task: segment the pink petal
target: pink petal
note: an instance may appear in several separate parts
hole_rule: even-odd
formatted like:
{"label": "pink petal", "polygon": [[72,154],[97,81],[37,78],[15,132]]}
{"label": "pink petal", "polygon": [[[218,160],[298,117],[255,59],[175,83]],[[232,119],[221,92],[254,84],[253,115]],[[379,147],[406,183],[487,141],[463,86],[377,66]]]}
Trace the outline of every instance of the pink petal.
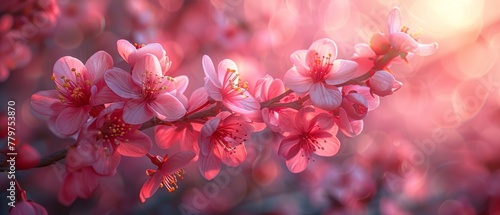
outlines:
{"label": "pink petal", "polygon": [[145,54],[142,58],[138,59],[132,71],[132,79],[135,84],[140,86],[144,84],[144,80],[146,80],[146,76],[155,78],[158,78],[163,76],[161,69],[161,65],[159,64],[159,60],[153,55],[149,54]]}
{"label": "pink petal", "polygon": [[219,154],[218,150],[214,150],[213,153],[209,153],[208,155],[204,155],[203,153],[200,153],[198,163],[199,161],[199,168],[200,172],[205,179],[207,180],[211,180],[216,177],[219,173],[221,168],[221,159],[219,158]]}
{"label": "pink petal", "polygon": [[152,143],[151,140],[148,135],[147,135],[142,132],[137,132],[119,139],[120,143],[117,148],[117,150],[120,154],[124,156],[135,157],[140,157],[146,155],[152,147]]}
{"label": "pink petal", "polygon": [[124,107],[123,114],[123,118],[126,123],[131,124],[141,124],[149,120],[154,117],[154,112],[149,109],[147,103],[141,98],[137,99],[132,99],[126,102]]}
{"label": "pink petal", "polygon": [[213,147],[210,141],[210,139],[211,135],[215,132],[218,127],[221,120],[221,118],[219,117],[214,117],[206,122],[203,126],[200,132],[200,136],[198,141],[202,153],[200,154],[206,155],[210,154],[213,149]]}
{"label": "pink petal", "polygon": [[292,136],[285,137],[281,142],[279,147],[278,154],[283,157],[287,160],[292,158],[297,155],[297,154],[300,150],[300,143],[299,145],[300,139],[298,135],[290,135]]}
{"label": "pink petal", "polygon": [[64,107],[60,100],[58,99],[59,93],[57,90],[48,90],[46,91],[40,91],[36,93],[31,96],[31,105],[33,109],[34,110],[38,113],[44,115],[51,116],[59,114],[59,113]]}
{"label": "pink petal", "polygon": [[193,161],[197,161],[198,159],[198,155],[200,151],[200,149],[197,141],[200,134],[201,133],[195,130],[194,130],[193,126],[189,125],[185,130],[184,128],[183,137],[183,141],[180,145],[180,150],[183,151],[191,151],[195,153],[195,158],[194,156]]}
{"label": "pink petal", "polygon": [[149,54],[154,56],[155,57],[159,60],[164,58],[166,55],[166,53],[161,44],[157,43],[149,43],[151,44],[146,44],[145,46],[138,49],[137,49],[136,53],[135,53],[130,56],[129,57],[129,63],[132,62],[136,62],[140,60],[144,56]]}
{"label": "pink petal", "polygon": [[284,92],[285,92],[285,88],[282,80],[278,79],[274,79],[268,89],[268,95],[267,99],[271,99],[276,97]]}
{"label": "pink petal", "polygon": [[285,73],[283,81],[286,87],[290,88],[294,91],[301,93],[304,93],[308,91],[313,83],[313,81],[309,74],[307,77],[298,72],[297,68],[296,67],[292,67]]}
{"label": "pink petal", "polygon": [[405,33],[401,32],[396,32],[398,33],[394,33],[389,36],[389,40],[391,44],[397,51],[404,52],[411,52],[419,47],[419,43],[414,40],[411,36]]}
{"label": "pink petal", "polygon": [[235,149],[229,152],[222,149],[218,149],[221,153],[221,159],[223,163],[229,166],[233,167],[238,166],[245,160],[247,156],[247,152],[245,146],[242,144],[238,144],[240,145],[235,146],[234,145]]}
{"label": "pink petal", "polygon": [[429,44],[419,44],[417,48],[411,51],[412,52],[417,55],[422,56],[427,56],[433,54],[438,48],[438,44],[436,43],[433,43]]}
{"label": "pink petal", "polygon": [[219,88],[212,82],[207,78],[205,78],[205,88],[208,95],[211,98],[216,101],[222,101],[223,99],[223,97],[220,91],[220,88]]}
{"label": "pink petal", "polygon": [[8,78],[10,74],[10,70],[5,66],[1,64],[0,65],[0,82],[2,82],[8,79]]}
{"label": "pink petal", "polygon": [[286,164],[289,170],[293,173],[298,173],[304,171],[308,164],[308,157],[310,157],[311,156],[306,156],[302,153],[304,153],[301,149],[296,155],[287,160],[286,159]]}
{"label": "pink petal", "polygon": [[107,151],[102,151],[99,156],[98,159],[92,166],[96,173],[97,173],[104,176],[110,176],[115,175],[116,171],[121,159],[121,155],[117,152],[116,151],[109,155]]}
{"label": "pink petal", "polygon": [[112,58],[107,52],[103,51],[99,51],[91,56],[87,61],[84,66],[87,68],[87,74],[90,76],[89,79],[92,84],[94,84],[100,81],[103,77],[105,72],[113,67],[113,60]]}
{"label": "pink petal", "polygon": [[14,207],[9,210],[9,215],[46,215],[48,214],[45,208],[37,203],[29,200],[28,201],[24,200],[18,200]]}
{"label": "pink petal", "polygon": [[91,107],[83,108],[67,107],[60,113],[56,120],[56,128],[61,134],[66,135],[71,135],[73,134],[80,129],[90,116],[88,115],[90,108]]}
{"label": "pink petal", "polygon": [[206,88],[198,88],[192,93],[190,99],[189,97],[188,106],[188,111],[190,111],[194,110],[199,107],[200,107],[207,102],[208,98],[208,95],[206,90],[204,89]]}
{"label": "pink petal", "polygon": [[187,76],[183,75],[179,76],[177,76],[174,78],[175,82],[175,88],[176,88],[178,93],[184,93],[188,86],[189,82],[189,80]]}
{"label": "pink petal", "polygon": [[359,135],[361,132],[363,128],[363,120],[360,120],[354,121],[348,118],[347,114],[343,108],[339,108],[339,116],[336,122],[338,124],[339,128],[345,135],[349,137],[353,137]]}
{"label": "pink petal", "polygon": [[175,144],[183,141],[181,138],[185,128],[184,126],[180,127],[174,126],[165,126],[161,125],[155,127],[155,141],[160,148],[165,149],[172,147]]}
{"label": "pink petal", "polygon": [[388,33],[390,34],[401,31],[401,25],[402,27],[401,20],[401,13],[399,9],[400,8],[395,7],[389,12],[388,23],[387,22]]}
{"label": "pink petal", "polygon": [[329,75],[325,81],[327,84],[332,85],[336,85],[344,83],[358,76],[362,75],[363,74],[358,74],[354,72],[358,69],[358,65],[356,62],[348,60],[335,60],[333,64],[333,66]]}
{"label": "pink petal", "polygon": [[309,50],[298,50],[291,54],[290,59],[292,62],[294,66],[299,67],[298,70],[298,71],[302,73],[303,76],[307,76],[308,75],[307,73],[309,70],[309,66],[306,59],[308,51]]}
{"label": "pink petal", "polygon": [[320,59],[323,57],[329,57],[331,61],[337,58],[338,50],[336,45],[334,41],[330,39],[326,38],[322,39],[316,40],[316,41],[312,43],[308,50],[308,52],[306,56],[306,65],[310,65],[313,62],[319,57]]}
{"label": "pink petal", "polygon": [[[223,84],[221,85],[230,84],[238,84],[238,78],[234,79],[235,80],[231,80],[229,79],[233,77],[238,74],[239,74],[236,63],[233,61],[229,59],[225,59],[221,61],[218,66],[218,80]],[[226,71],[229,69],[235,72],[234,73],[228,72]]]}
{"label": "pink petal", "polygon": [[87,167],[88,168],[84,168],[80,171],[81,172],[74,175],[76,176],[75,183],[77,192],[79,197],[84,198],[89,198],[93,194],[96,189],[98,185],[98,178],[93,168]]}
{"label": "pink petal", "polygon": [[236,94],[235,97],[227,97],[222,101],[225,106],[231,110],[237,113],[244,114],[250,114],[260,109],[260,103],[252,96],[247,92],[246,93],[242,95],[240,94]]}
{"label": "pink petal", "polygon": [[[53,75],[57,83],[61,84],[65,83],[63,79],[69,79],[73,81],[76,81],[76,77],[75,72],[81,73],[85,73],[86,68],[85,67],[81,61],[75,58],[68,56],[66,56],[61,58],[54,64],[53,71]],[[76,71],[72,71],[73,68]]]}
{"label": "pink petal", "polygon": [[96,106],[102,104],[106,104],[116,102],[123,100],[122,97],[119,96],[111,90],[112,89],[107,86],[103,86],[99,91],[92,95],[92,97],[90,101],[89,101],[92,106]]}
{"label": "pink petal", "polygon": [[354,47],[355,51],[354,58],[372,58],[376,57],[376,53],[373,51],[369,45],[364,43],[359,43],[361,44],[356,44]]}
{"label": "pink petal", "polygon": [[316,154],[320,156],[329,157],[334,155],[339,151],[340,147],[340,142],[336,136],[331,133],[327,132],[323,130],[321,130],[310,134],[314,137],[317,138],[321,138],[320,142],[321,148],[317,148],[314,152]]}
{"label": "pink petal", "polygon": [[151,110],[161,115],[162,116],[158,116],[161,120],[168,121],[174,121],[184,116],[186,112],[184,105],[175,97],[168,93],[164,93],[159,95],[158,95],[156,99],[153,101],[149,103],[149,108],[150,106]]}
{"label": "pink petal", "polygon": [[140,191],[139,197],[140,197],[141,202],[145,202],[147,198],[149,198],[156,192],[160,185],[162,179],[162,175],[160,172],[156,172],[153,176],[148,179],[143,185]]}
{"label": "pink petal", "polygon": [[183,152],[179,152],[175,154],[170,157],[169,156],[167,160],[161,167],[161,173],[166,176],[172,174],[176,171],[183,168],[185,166],[190,163],[190,161],[197,155],[193,152],[189,151],[185,151]]}
{"label": "pink petal", "polygon": [[202,59],[202,64],[205,75],[217,88],[222,88],[222,84],[219,80],[217,74],[215,70],[215,67],[212,61],[209,56],[205,55],[204,55]]}
{"label": "pink petal", "polygon": [[112,69],[107,71],[104,76],[106,82],[109,87],[112,91],[118,95],[123,98],[129,99],[136,98],[140,97],[140,89],[132,80],[131,75],[127,72],[121,69],[117,68]]}
{"label": "pink petal", "polygon": [[312,85],[310,92],[310,98],[313,105],[319,108],[326,110],[332,110],[340,106],[342,99],[342,95],[338,88],[334,86],[328,86],[322,83],[316,83]]}
{"label": "pink petal", "polygon": [[136,47],[126,40],[121,39],[117,41],[117,46],[118,52],[123,59],[127,62],[130,63],[129,58],[130,54],[136,52]]}

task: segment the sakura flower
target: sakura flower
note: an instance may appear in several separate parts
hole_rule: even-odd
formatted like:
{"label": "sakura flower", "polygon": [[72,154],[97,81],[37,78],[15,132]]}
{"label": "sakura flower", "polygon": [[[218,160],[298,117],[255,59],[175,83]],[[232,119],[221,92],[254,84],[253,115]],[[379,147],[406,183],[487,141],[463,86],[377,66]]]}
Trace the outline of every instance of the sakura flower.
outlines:
{"label": "sakura flower", "polygon": [[108,85],[116,94],[125,99],[128,99],[125,104],[123,118],[126,123],[133,124],[141,124],[149,120],[155,116],[162,120],[169,121],[173,121],[182,117],[186,112],[184,105],[172,93],[168,91],[170,84],[174,84],[175,80],[172,77],[163,75],[159,61],[154,55],[146,54],[142,58],[138,60],[133,69],[131,74],[119,68],[114,68],[105,73],[105,80]]}
{"label": "sakura flower", "polygon": [[173,192],[174,190],[178,188],[177,183],[178,179],[182,179],[185,172],[182,168],[185,166],[194,158],[195,154],[194,152],[179,152],[170,157],[166,154],[163,158],[159,156],[154,157],[148,154],[148,156],[154,164],[158,167],[157,170],[149,169],[146,172],[147,176],[152,176],[144,184],[141,189],[139,197],[142,202],[145,202],[147,198],[149,198],[157,191],[158,187],[165,187],[169,192]]}
{"label": "sakura flower", "polygon": [[336,154],[340,147],[340,143],[336,136],[339,127],[330,124],[328,120],[322,120],[324,114],[321,114],[314,116],[314,108],[307,106],[294,113],[289,115],[287,121],[289,121],[285,130],[285,137],[281,142],[279,147],[278,154],[286,159],[286,164],[289,170],[294,173],[302,172],[306,168],[308,163],[312,158],[313,153],[320,156],[330,157]]}
{"label": "sakura flower", "polygon": [[75,148],[79,153],[81,150],[89,151],[90,155],[85,157],[95,157],[95,161],[90,164],[96,172],[101,175],[112,175],[116,172],[116,168],[120,161],[120,156],[139,157],[144,156],[151,149],[152,145],[151,139],[147,135],[140,131],[140,125],[132,125],[124,122],[122,118],[123,114],[120,103],[107,107],[86,130],[80,134],[79,147]]}
{"label": "sakura flower", "polygon": [[166,52],[163,48],[160,43],[152,43],[145,45],[132,44],[128,41],[122,39],[117,41],[117,48],[120,55],[132,68],[136,63],[136,62],[147,54],[153,55],[158,59],[161,66],[162,72],[164,76],[171,66],[171,62],[166,54]]}
{"label": "sakura flower", "polygon": [[48,214],[45,208],[39,204],[31,200],[27,200],[26,193],[26,191],[21,188],[18,181],[15,181],[15,185],[16,187],[15,192],[16,202],[14,206],[9,209],[9,215],[23,215],[27,214],[34,215],[46,215]]}
{"label": "sakura flower", "polygon": [[368,80],[367,81],[367,85],[370,87],[371,93],[381,96],[385,96],[390,95],[394,92],[401,88],[402,84],[402,83],[396,80],[394,76],[390,73],[384,70],[382,70],[375,72],[375,74]]}
{"label": "sakura flower", "polygon": [[253,127],[250,120],[244,116],[239,114],[232,114],[226,111],[220,113],[212,119],[208,120],[202,128],[198,141],[200,147],[199,164],[199,168],[201,173],[205,179],[210,180],[217,176],[221,168],[221,162],[229,166],[238,166],[246,159],[247,153],[244,143],[253,131]]}
{"label": "sakura flower", "polygon": [[408,53],[413,53],[420,56],[427,56],[432,54],[436,51],[438,47],[437,43],[426,44],[422,44],[418,42],[417,36],[408,33],[409,28],[405,26],[402,26],[401,15],[401,11],[397,7],[390,10],[387,25],[387,35],[375,34],[371,40],[371,47],[377,54],[381,55],[388,52],[391,45],[396,52],[400,53],[402,58],[404,59]]}
{"label": "sakura flower", "polygon": [[63,180],[61,189],[58,196],[59,201],[63,204],[67,206],[71,204],[75,201],[77,197],[83,198],[85,199],[90,197],[96,189],[98,185],[99,176],[92,167],[87,166],[80,169],[76,169],[66,168],[66,174]]}
{"label": "sakura flower", "polygon": [[76,133],[87,121],[92,116],[96,116],[101,108],[102,109],[101,105],[108,102],[107,98],[113,98],[114,94],[105,84],[103,80],[104,72],[112,67],[113,63],[111,56],[107,53],[103,51],[99,51],[90,57],[84,65],[80,60],[68,56],[60,58],[54,65],[54,72],[52,78],[55,82],[56,86],[56,90],[41,91],[34,94],[31,98],[31,104],[34,110],[40,114],[50,117],[49,124],[58,132],[63,135],[68,136]]}
{"label": "sakura flower", "polygon": [[335,109],[341,104],[342,98],[340,90],[335,86],[345,83],[359,75],[355,73],[358,66],[356,62],[348,60],[343,60],[337,59],[337,47],[333,40],[325,38],[316,41],[310,46],[308,50],[300,50],[293,52],[290,58],[294,65],[285,73],[284,80],[285,85],[294,91],[300,93],[305,93],[309,92],[312,104],[322,109],[329,110]]}
{"label": "sakura flower", "polygon": [[[255,91],[254,95],[259,102],[264,102],[274,98],[285,92],[285,88],[282,80],[278,79],[275,79],[268,75],[265,76],[265,77],[258,80],[255,87]],[[270,108],[266,107],[261,110],[261,119],[272,131],[277,132],[279,131],[279,117],[280,113],[283,108]]]}
{"label": "sakura flower", "polygon": [[226,59],[220,62],[218,66],[217,73],[213,63],[209,56],[203,55],[202,63],[205,75],[205,87],[209,95],[213,100],[222,102],[223,105],[235,112],[243,114],[249,114],[260,109],[260,104],[255,99],[247,90],[246,84],[240,85],[240,80],[238,70],[236,65],[231,59]]}

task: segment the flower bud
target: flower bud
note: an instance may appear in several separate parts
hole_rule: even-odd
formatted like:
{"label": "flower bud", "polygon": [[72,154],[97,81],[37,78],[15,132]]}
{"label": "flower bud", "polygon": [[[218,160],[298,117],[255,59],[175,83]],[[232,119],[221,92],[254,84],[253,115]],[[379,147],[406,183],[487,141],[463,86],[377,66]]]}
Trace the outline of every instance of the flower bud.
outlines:
{"label": "flower bud", "polygon": [[402,83],[396,80],[394,76],[390,73],[384,70],[380,70],[375,73],[367,82],[367,84],[370,88],[370,92],[377,95],[382,96],[390,95],[394,92],[400,89],[402,85]]}
{"label": "flower bud", "polygon": [[359,94],[355,91],[350,91],[348,94],[343,96],[342,105],[341,103],[342,108],[344,108],[347,114],[347,116],[351,118],[356,120],[360,120],[364,118],[367,114],[368,110],[368,104],[366,99],[363,95]]}

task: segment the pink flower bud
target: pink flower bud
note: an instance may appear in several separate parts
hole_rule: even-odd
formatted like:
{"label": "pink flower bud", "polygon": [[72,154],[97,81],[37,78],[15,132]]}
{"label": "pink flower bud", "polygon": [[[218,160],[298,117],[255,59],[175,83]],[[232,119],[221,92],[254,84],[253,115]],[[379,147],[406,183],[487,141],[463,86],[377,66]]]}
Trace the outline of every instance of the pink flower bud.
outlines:
{"label": "pink flower bud", "polygon": [[345,95],[343,97],[342,103],[341,105],[345,110],[348,116],[353,119],[357,120],[361,120],[362,119],[367,115],[368,109],[368,103],[364,96],[360,94],[359,95],[356,91],[352,91]]}
{"label": "pink flower bud", "polygon": [[391,95],[394,92],[400,89],[402,85],[402,83],[396,80],[394,76],[390,73],[384,70],[380,70],[375,73],[367,82],[368,85],[371,89],[370,90],[372,94],[375,94],[381,96]]}

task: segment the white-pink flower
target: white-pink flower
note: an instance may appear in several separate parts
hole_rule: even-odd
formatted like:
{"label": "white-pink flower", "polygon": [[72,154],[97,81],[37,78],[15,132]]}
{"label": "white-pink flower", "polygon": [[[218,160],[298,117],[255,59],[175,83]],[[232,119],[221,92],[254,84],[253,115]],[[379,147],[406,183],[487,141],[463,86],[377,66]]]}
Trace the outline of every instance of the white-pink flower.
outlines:
{"label": "white-pink flower", "polygon": [[231,59],[226,59],[220,62],[218,66],[217,73],[213,63],[209,56],[203,55],[202,63],[205,75],[205,87],[209,95],[213,100],[222,102],[223,105],[235,112],[243,114],[249,114],[260,109],[260,105],[252,95],[248,92],[245,84],[241,85],[238,70],[236,64]]}
{"label": "white-pink flower", "polygon": [[114,68],[106,72],[105,76],[105,80],[108,85],[116,94],[125,99],[129,99],[125,102],[123,119],[130,124],[140,124],[149,120],[155,116],[162,120],[169,121],[173,121],[182,117],[186,112],[184,105],[176,96],[176,92],[168,91],[175,88],[175,79],[168,76],[164,76],[158,59],[154,55],[146,54],[136,62],[131,74],[119,68]]}
{"label": "white-pink flower", "polygon": [[300,93],[305,93],[309,92],[312,104],[320,108],[327,110],[332,110],[336,108],[341,104],[342,98],[341,92],[335,85],[342,84],[358,76],[355,72],[358,66],[355,61],[337,59],[337,47],[334,41],[325,38],[316,41],[310,46],[308,50],[299,50],[294,52],[290,58],[294,65],[285,73],[284,80],[285,85],[294,91]]}
{"label": "white-pink flower", "polygon": [[155,56],[159,61],[162,69],[164,76],[171,66],[171,62],[166,54],[166,52],[161,45],[162,44],[157,43],[143,44],[142,45],[136,44],[132,44],[126,40],[121,39],[117,41],[117,49],[121,57],[132,67],[134,67],[135,63],[147,54],[151,54]]}

